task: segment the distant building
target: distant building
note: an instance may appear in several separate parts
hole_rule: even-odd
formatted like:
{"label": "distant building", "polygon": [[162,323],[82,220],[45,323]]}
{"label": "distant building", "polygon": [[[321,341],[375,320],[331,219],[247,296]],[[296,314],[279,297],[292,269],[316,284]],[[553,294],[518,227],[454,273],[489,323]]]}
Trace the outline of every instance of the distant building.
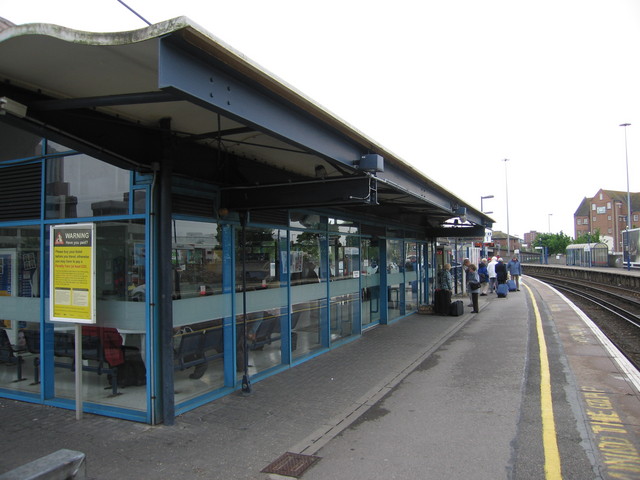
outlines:
{"label": "distant building", "polygon": [[494,245],[493,252],[494,255],[499,255],[503,257],[508,257],[516,250],[522,250],[522,239],[512,235],[508,235],[503,232],[494,230],[492,236],[492,240]]}
{"label": "distant building", "polygon": [[[608,244],[612,252],[623,252],[622,233],[627,228],[627,192],[600,189],[593,197],[583,199],[574,214],[574,238],[598,230],[603,241]],[[640,212],[640,193],[631,193],[631,217],[630,228],[637,228],[640,224],[639,218]]]}
{"label": "distant building", "polygon": [[524,244],[529,245],[527,246],[532,246],[536,239],[538,235],[538,231],[531,231],[524,234]]}

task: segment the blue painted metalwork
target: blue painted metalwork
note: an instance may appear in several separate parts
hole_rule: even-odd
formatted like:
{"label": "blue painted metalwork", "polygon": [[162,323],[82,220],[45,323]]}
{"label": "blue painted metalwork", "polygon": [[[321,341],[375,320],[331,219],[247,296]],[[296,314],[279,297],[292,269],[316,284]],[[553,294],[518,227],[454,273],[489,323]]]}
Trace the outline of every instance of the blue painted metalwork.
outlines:
{"label": "blue painted metalwork", "polygon": [[365,153],[351,140],[301,112],[301,110],[277,100],[236,77],[229,75],[212,63],[208,63],[186,53],[168,38],[160,39],[159,50],[159,73],[158,84],[161,89],[171,90],[200,104],[244,124],[269,133],[281,139],[306,150],[351,166]]}

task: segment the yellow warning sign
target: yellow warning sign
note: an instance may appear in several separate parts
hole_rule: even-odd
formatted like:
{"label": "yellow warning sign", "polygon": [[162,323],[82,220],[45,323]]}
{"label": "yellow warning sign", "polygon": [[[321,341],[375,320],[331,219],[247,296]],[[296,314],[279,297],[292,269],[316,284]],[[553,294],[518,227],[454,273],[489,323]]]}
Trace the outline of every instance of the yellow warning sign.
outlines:
{"label": "yellow warning sign", "polygon": [[51,226],[51,283],[51,320],[82,323],[95,323],[95,229],[95,224],[77,224]]}

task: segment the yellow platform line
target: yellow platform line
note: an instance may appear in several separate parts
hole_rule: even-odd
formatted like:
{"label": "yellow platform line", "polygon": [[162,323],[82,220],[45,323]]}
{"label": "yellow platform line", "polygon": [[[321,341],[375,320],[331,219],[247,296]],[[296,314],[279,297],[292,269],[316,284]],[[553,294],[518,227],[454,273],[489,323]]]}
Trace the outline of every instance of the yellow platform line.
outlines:
{"label": "yellow platform line", "polygon": [[540,386],[541,406],[542,432],[545,461],[544,469],[546,480],[557,480],[562,479],[560,456],[557,441],[557,436],[554,417],[549,364],[547,348],[542,325],[542,321],[538,306],[531,289],[525,285],[523,285],[527,290],[532,301],[536,322],[536,326],[538,338],[540,359]]}

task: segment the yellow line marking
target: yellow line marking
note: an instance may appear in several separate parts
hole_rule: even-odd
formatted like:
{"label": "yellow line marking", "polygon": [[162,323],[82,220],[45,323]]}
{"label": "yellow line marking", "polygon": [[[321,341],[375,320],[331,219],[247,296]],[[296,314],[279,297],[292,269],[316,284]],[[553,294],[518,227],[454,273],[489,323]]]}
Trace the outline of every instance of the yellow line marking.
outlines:
{"label": "yellow line marking", "polygon": [[525,285],[524,286],[527,290],[532,301],[534,312],[536,319],[536,326],[539,344],[540,362],[540,381],[541,409],[543,444],[545,459],[545,479],[552,480],[562,479],[561,470],[561,465],[554,418],[548,355],[546,343],[542,326],[542,321],[538,306],[531,289]]}

